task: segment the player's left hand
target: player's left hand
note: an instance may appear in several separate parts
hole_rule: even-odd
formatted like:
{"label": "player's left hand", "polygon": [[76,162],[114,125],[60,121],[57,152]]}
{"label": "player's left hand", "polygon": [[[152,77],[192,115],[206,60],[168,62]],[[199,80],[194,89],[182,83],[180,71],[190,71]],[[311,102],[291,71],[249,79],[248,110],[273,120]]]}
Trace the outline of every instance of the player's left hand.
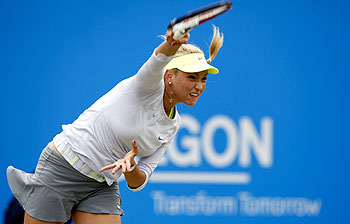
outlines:
{"label": "player's left hand", "polygon": [[121,158],[112,164],[106,166],[101,169],[100,172],[102,172],[106,170],[113,169],[112,172],[112,174],[114,174],[119,170],[121,169],[123,173],[131,172],[130,171],[130,167],[136,164],[134,159],[135,157],[138,153],[138,147],[135,140],[132,141],[133,150],[129,151],[122,160]]}

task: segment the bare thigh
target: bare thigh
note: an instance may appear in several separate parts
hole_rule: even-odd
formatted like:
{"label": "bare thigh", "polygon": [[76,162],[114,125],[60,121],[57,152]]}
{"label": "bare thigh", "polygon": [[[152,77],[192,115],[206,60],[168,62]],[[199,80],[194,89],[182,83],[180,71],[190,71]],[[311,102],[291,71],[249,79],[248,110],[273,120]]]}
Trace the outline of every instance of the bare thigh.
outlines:
{"label": "bare thigh", "polygon": [[48,224],[46,223],[55,224],[63,224],[63,222],[47,222],[39,220],[34,218],[27,214],[29,213],[25,212],[24,220],[24,224]]}
{"label": "bare thigh", "polygon": [[121,220],[120,215],[104,214],[96,214],[79,211],[72,211],[72,217],[75,224],[97,224],[95,223],[102,224],[121,224]]}

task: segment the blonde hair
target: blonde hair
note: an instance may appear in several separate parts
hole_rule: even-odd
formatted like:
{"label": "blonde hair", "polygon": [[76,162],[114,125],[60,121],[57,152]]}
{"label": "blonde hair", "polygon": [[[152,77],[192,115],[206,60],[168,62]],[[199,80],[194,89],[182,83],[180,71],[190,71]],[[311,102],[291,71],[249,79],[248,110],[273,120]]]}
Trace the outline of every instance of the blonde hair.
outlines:
{"label": "blonde hair", "polygon": [[[223,44],[223,34],[219,32],[219,28],[217,28],[214,24],[213,27],[213,35],[209,50],[209,58],[207,59],[207,63],[209,63],[212,61],[213,61]],[[174,58],[182,56],[188,54],[196,53],[200,53],[204,55],[203,51],[198,47],[194,45],[190,44],[182,44],[174,56]]]}

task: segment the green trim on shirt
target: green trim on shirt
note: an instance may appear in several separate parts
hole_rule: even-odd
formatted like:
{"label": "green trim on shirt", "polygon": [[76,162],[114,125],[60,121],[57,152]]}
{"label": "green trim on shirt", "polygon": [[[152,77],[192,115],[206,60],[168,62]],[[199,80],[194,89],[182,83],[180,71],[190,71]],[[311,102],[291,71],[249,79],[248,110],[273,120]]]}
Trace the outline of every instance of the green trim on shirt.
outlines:
{"label": "green trim on shirt", "polygon": [[169,118],[172,119],[174,118],[175,111],[174,107],[172,107],[170,113],[169,114]]}

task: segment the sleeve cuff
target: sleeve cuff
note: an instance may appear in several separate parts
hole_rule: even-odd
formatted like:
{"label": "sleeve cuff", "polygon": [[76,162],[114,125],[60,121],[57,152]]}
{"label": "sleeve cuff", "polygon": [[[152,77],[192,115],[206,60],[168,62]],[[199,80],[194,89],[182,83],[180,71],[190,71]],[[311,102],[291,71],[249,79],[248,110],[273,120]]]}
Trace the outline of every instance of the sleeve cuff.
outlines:
{"label": "sleeve cuff", "polygon": [[173,56],[167,56],[161,53],[158,53],[158,55],[155,54],[155,49],[153,53],[153,54],[155,58],[159,61],[164,62],[170,62],[173,58]]}

